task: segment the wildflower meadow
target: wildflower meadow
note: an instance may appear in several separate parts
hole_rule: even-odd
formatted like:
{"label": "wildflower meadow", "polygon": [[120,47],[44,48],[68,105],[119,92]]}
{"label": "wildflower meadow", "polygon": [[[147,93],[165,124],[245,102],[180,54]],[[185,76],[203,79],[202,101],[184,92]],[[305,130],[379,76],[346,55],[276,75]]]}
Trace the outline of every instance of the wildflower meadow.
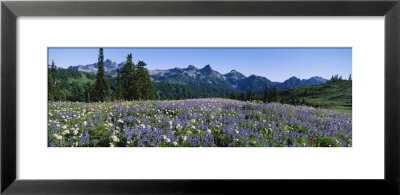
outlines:
{"label": "wildflower meadow", "polygon": [[277,103],[248,102],[226,99],[206,99],[170,100],[156,101],[124,101],[96,103],[72,102],[48,102],[48,147],[55,147],[352,147],[352,118],[351,114],[333,112],[329,110],[303,106],[299,106]]}

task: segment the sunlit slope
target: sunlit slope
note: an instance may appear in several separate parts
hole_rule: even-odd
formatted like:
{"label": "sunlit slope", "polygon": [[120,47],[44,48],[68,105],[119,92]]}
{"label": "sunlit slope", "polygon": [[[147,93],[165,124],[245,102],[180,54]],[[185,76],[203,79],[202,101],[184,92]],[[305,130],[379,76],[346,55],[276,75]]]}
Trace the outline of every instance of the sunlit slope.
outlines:
{"label": "sunlit slope", "polygon": [[347,112],[351,112],[352,108],[352,81],[344,80],[333,83],[329,83],[317,85],[309,86],[304,86],[280,91],[278,95],[288,98],[292,96],[299,97],[300,99],[304,98],[306,105],[315,107],[319,107],[338,111]]}

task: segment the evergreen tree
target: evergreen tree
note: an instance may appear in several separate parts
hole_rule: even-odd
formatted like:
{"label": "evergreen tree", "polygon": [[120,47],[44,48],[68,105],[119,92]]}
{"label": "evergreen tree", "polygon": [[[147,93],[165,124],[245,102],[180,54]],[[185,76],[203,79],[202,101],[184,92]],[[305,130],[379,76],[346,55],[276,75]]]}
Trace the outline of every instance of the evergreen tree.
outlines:
{"label": "evergreen tree", "polygon": [[104,66],[104,61],[103,48],[100,48],[99,51],[98,63],[98,67],[97,78],[95,86],[95,92],[96,96],[93,98],[97,101],[101,101],[101,102],[105,101],[109,98],[110,94],[110,89],[107,78],[105,77]]}
{"label": "evergreen tree", "polygon": [[247,100],[254,100],[255,93],[253,91],[251,87],[247,94]]}
{"label": "evergreen tree", "polygon": [[80,101],[80,96],[79,89],[76,83],[73,83],[72,85],[71,96],[69,98],[70,101],[74,101],[75,102]]}
{"label": "evergreen tree", "polygon": [[[154,99],[154,88],[152,83],[147,69],[145,68],[146,64],[145,62],[141,61],[139,61],[137,65],[136,84],[138,90],[139,100],[147,100]],[[181,94],[180,92],[179,95]]]}
{"label": "evergreen tree", "polygon": [[341,74],[339,77],[339,74],[334,75],[333,77],[333,74],[330,80],[329,79],[328,83],[334,83],[340,81],[342,81],[343,80]]}
{"label": "evergreen tree", "polygon": [[272,99],[275,103],[278,99],[278,92],[276,87],[273,87],[272,92]]}
{"label": "evergreen tree", "polygon": [[48,77],[48,100],[51,101],[60,101],[65,99],[63,92],[61,90],[57,84],[57,68],[54,62],[54,60],[52,60],[52,63],[49,76]]}
{"label": "evergreen tree", "polygon": [[52,77],[53,81],[52,86],[54,89],[57,85],[57,80],[56,82],[57,78],[57,73],[56,66],[54,62],[54,60],[52,60],[52,64],[51,69]]}
{"label": "evergreen tree", "polygon": [[241,92],[239,95],[239,100],[245,101],[244,100],[246,99],[245,94],[246,93]]}
{"label": "evergreen tree", "polygon": [[188,99],[192,99],[192,92],[190,90],[188,93]]}
{"label": "evergreen tree", "polygon": [[238,94],[234,92],[231,92],[230,96],[228,97],[231,99],[233,99],[237,100],[238,98]]}
{"label": "evergreen tree", "polygon": [[50,74],[48,76],[48,101],[54,101],[55,97],[54,99],[54,94],[56,82],[56,69],[55,65],[54,60],[52,60],[52,64],[50,70]]}
{"label": "evergreen tree", "polygon": [[302,98],[301,105],[306,105],[306,102],[304,98]]}
{"label": "evergreen tree", "polygon": [[116,98],[119,100],[120,100],[124,97],[122,97],[123,92],[122,91],[121,78],[120,74],[120,70],[118,67],[117,72],[117,93],[116,97],[117,96]]}
{"label": "evergreen tree", "polygon": [[48,77],[48,101],[54,101],[54,91],[53,82],[54,82],[52,74],[49,74]]}
{"label": "evergreen tree", "polygon": [[264,103],[268,102],[269,95],[268,91],[268,87],[266,86],[264,90],[263,101]]}
{"label": "evergreen tree", "polygon": [[303,97],[308,96],[308,92],[307,88],[305,89],[304,90]]}
{"label": "evergreen tree", "polygon": [[281,97],[280,99],[280,103],[283,104],[286,102],[285,97]]}
{"label": "evergreen tree", "polygon": [[137,78],[136,74],[137,72],[136,67],[133,63],[132,57],[132,53],[128,54],[126,62],[121,73],[122,75],[121,80],[122,88],[122,95],[125,100],[130,100],[139,99]]}
{"label": "evergreen tree", "polygon": [[352,79],[352,75],[350,73],[348,80],[351,81]]}
{"label": "evergreen tree", "polygon": [[85,89],[84,96],[84,101],[89,103],[90,102],[92,101],[91,98],[93,94],[93,86],[89,83],[87,83],[87,85]]}

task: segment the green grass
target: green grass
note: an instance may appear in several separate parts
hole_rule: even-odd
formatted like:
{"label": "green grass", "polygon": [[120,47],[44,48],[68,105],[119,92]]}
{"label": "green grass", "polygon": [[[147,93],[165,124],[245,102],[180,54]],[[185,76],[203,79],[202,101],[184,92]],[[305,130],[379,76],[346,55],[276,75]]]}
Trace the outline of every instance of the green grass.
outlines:
{"label": "green grass", "polygon": [[352,113],[352,82],[345,80],[334,83],[329,83],[317,85],[309,86],[304,86],[280,91],[279,94],[281,97],[285,97],[296,96],[302,99],[304,98],[306,105],[345,113]]}
{"label": "green grass", "polygon": [[80,86],[83,86],[88,85],[86,84],[90,82],[91,84],[95,83],[95,80],[89,79],[88,76],[87,78],[85,74],[82,74],[80,78],[76,78],[70,77],[67,79],[67,83],[69,84],[76,83]]}

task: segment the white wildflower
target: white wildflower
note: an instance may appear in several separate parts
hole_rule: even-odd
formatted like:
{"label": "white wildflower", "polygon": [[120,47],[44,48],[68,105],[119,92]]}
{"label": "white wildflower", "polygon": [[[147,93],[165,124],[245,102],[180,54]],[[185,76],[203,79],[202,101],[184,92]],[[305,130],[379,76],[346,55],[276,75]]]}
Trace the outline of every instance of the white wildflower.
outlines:
{"label": "white wildflower", "polygon": [[120,141],[118,137],[114,135],[111,136],[111,137],[114,142],[119,142]]}
{"label": "white wildflower", "polygon": [[168,138],[166,138],[166,142],[169,143],[170,141],[170,139]]}
{"label": "white wildflower", "polygon": [[211,134],[211,130],[209,129],[207,129],[206,132],[210,134]]}
{"label": "white wildflower", "polygon": [[177,142],[175,140],[173,143],[174,146],[177,146]]}
{"label": "white wildflower", "polygon": [[62,133],[62,135],[65,135],[70,133],[69,130],[64,130]]}

